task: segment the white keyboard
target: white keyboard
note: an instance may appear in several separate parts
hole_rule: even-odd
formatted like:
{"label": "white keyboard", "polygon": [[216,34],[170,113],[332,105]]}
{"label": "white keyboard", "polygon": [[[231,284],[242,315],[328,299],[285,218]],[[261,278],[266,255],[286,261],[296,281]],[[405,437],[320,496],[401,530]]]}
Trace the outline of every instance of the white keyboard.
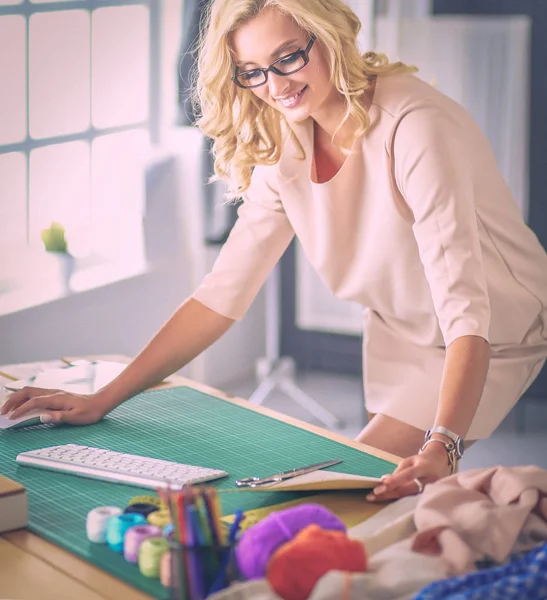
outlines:
{"label": "white keyboard", "polygon": [[22,465],[71,474],[79,476],[139,487],[155,489],[202,483],[224,477],[229,474],[225,471],[123,453],[104,449],[73,444],[67,444],[19,453],[15,461]]}

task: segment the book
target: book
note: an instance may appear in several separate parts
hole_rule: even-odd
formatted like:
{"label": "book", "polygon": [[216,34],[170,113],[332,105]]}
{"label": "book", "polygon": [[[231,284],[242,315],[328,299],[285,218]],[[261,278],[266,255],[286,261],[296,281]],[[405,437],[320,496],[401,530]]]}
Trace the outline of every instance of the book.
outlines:
{"label": "book", "polygon": [[28,503],[27,494],[24,486],[1,475],[0,476],[0,533],[22,528],[28,526]]}
{"label": "book", "polygon": [[241,487],[240,490],[262,492],[281,491],[285,492],[292,491],[309,491],[354,490],[358,489],[365,490],[370,490],[380,483],[380,478],[362,476],[331,471],[317,470],[312,472],[290,478],[280,482],[259,485],[253,488],[249,487]]}
{"label": "book", "polygon": [[123,363],[108,361],[84,361],[80,364],[66,364],[61,367],[42,370],[31,377],[21,379],[4,384],[8,391],[16,391],[25,386],[30,386],[47,389],[54,389],[79,394],[89,394],[94,393],[116,378],[128,366]]}

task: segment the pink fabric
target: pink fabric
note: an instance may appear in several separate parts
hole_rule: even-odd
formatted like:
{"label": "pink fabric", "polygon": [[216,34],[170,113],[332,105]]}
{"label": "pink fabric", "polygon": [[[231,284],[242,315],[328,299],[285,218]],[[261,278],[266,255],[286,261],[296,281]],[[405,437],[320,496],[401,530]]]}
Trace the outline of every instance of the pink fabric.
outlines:
{"label": "pink fabric", "polygon": [[510,553],[528,549],[547,539],[547,471],[534,466],[517,467],[498,467],[487,469],[475,469],[459,473],[426,487],[416,509],[414,519],[418,531],[413,541],[413,549],[421,553],[440,555],[454,574],[473,571],[475,561],[488,557],[502,563]]}

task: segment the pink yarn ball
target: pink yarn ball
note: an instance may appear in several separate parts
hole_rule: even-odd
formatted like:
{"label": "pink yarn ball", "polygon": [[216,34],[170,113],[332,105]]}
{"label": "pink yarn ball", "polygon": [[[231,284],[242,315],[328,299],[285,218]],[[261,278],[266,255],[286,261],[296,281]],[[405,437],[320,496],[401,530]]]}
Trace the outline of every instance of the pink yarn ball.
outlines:
{"label": "pink yarn ball", "polygon": [[273,553],[282,545],[290,541],[303,529],[309,525],[314,524],[325,530],[346,531],[345,525],[339,518],[326,508],[317,504],[307,503],[272,513],[264,519],[243,533],[236,548],[236,558],[238,567],[242,575],[248,580],[257,579],[265,577],[268,563]]}

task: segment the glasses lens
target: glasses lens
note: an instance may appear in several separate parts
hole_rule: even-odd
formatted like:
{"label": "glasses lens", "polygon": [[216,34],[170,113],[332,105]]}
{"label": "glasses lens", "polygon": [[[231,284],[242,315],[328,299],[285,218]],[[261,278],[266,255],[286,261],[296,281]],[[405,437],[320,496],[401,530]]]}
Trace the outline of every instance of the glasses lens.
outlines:
{"label": "glasses lens", "polygon": [[263,84],[266,80],[266,76],[263,71],[258,70],[253,71],[248,71],[238,74],[237,79],[240,84],[245,87],[251,87]]}
{"label": "glasses lens", "polygon": [[[302,69],[307,62],[301,52],[296,52],[282,58],[275,62],[272,66],[275,70],[284,75],[288,75]],[[240,85],[244,87],[253,87],[261,85],[265,83],[267,78],[265,73],[260,70],[250,70],[238,74],[237,79]]]}
{"label": "glasses lens", "polygon": [[275,68],[284,74],[289,74],[294,72],[304,67],[305,65],[305,60],[301,53],[293,53],[283,58],[275,63]]}

